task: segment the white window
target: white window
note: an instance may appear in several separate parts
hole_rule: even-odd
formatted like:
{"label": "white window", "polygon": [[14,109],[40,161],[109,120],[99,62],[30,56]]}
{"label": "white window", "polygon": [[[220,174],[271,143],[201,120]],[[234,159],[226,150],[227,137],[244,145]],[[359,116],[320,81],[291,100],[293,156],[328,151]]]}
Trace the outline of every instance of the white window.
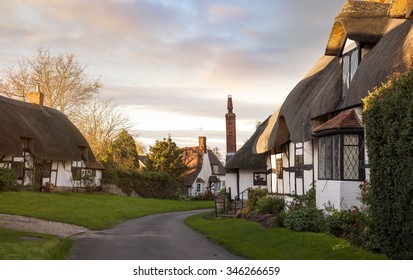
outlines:
{"label": "white window", "polygon": [[342,99],[346,97],[348,89],[353,78],[358,68],[358,67],[360,60],[360,50],[358,47],[348,52],[342,56],[343,74]]}
{"label": "white window", "polygon": [[196,188],[196,193],[201,193],[202,188],[202,184],[201,183],[197,183]]}
{"label": "white window", "polygon": [[219,166],[216,164],[212,164],[212,173],[215,174],[219,174]]}

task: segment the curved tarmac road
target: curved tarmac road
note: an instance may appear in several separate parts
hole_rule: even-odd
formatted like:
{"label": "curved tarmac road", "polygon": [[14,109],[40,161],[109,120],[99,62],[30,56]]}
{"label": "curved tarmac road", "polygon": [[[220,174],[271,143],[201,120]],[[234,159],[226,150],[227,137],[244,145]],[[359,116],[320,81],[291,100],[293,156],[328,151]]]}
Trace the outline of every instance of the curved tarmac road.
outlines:
{"label": "curved tarmac road", "polygon": [[76,243],[72,248],[69,255],[69,259],[110,260],[207,260],[233,260],[241,258],[230,253],[220,246],[217,245],[201,234],[186,226],[183,221],[186,217],[206,211],[204,210],[196,210],[194,211],[160,214],[147,216],[127,221],[107,230],[86,233],[77,237]]}

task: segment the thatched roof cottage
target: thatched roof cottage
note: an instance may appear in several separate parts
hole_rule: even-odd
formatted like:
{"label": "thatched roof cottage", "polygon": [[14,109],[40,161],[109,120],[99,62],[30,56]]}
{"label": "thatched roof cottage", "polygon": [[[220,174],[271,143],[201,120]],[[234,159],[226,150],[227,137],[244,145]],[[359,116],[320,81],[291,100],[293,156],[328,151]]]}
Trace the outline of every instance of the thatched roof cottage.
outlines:
{"label": "thatched roof cottage", "polygon": [[97,163],[88,143],[81,133],[62,112],[43,105],[42,95],[38,86],[36,91],[29,96],[31,103],[15,100],[0,96],[0,167],[15,169],[19,181],[22,185],[40,187],[44,186],[48,183],[58,187],[83,187],[87,184],[100,186],[102,165]]}
{"label": "thatched roof cottage", "polygon": [[267,126],[256,140],[253,150],[256,153],[268,153],[276,165],[272,166],[274,181],[276,185],[272,187],[275,193],[286,195],[303,194],[315,183],[317,193],[317,206],[322,209],[327,204],[332,204],[337,209],[347,208],[357,204],[358,186],[369,177],[368,162],[364,143],[363,124],[361,115],[362,99],[373,89],[388,81],[396,73],[403,73],[413,67],[413,0],[395,0],[393,1],[347,1],[336,17],[324,54],[306,76],[293,89],[277,112],[271,117]]}

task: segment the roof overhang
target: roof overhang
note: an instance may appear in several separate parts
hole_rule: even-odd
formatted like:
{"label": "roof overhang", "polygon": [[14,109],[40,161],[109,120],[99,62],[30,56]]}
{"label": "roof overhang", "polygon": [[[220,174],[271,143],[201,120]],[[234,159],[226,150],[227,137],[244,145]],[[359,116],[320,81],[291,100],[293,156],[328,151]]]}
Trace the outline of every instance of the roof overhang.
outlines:
{"label": "roof overhang", "polygon": [[347,38],[362,43],[376,43],[381,39],[388,24],[389,19],[388,14],[390,8],[390,4],[378,2],[356,1],[347,1],[336,18],[332,28],[326,49],[325,54],[331,56],[341,56],[345,43]]}
{"label": "roof overhang", "polygon": [[261,134],[257,137],[253,146],[253,154],[259,154],[267,152],[271,150],[277,146],[281,145],[289,141],[289,137],[290,133],[284,117],[279,115],[279,108],[269,119],[267,124]]}

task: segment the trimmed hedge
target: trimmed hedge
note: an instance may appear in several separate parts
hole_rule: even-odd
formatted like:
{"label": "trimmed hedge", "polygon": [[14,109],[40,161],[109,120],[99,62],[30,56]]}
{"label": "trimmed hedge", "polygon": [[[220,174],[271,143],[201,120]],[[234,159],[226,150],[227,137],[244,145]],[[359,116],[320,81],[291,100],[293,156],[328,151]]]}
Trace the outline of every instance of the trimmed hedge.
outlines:
{"label": "trimmed hedge", "polygon": [[104,171],[105,184],[109,182],[115,184],[128,195],[136,194],[144,198],[173,199],[178,197],[180,188],[184,185],[176,179],[172,178],[169,174],[162,172],[144,171],[132,170],[134,169],[124,170],[111,168]]}
{"label": "trimmed hedge", "polygon": [[391,259],[413,259],[413,253],[413,130],[413,70],[405,74],[397,76],[390,82],[377,89],[364,100],[364,107],[363,116],[365,127],[368,152],[371,171],[371,195],[370,199],[372,219],[372,228],[375,233],[380,249]]}

